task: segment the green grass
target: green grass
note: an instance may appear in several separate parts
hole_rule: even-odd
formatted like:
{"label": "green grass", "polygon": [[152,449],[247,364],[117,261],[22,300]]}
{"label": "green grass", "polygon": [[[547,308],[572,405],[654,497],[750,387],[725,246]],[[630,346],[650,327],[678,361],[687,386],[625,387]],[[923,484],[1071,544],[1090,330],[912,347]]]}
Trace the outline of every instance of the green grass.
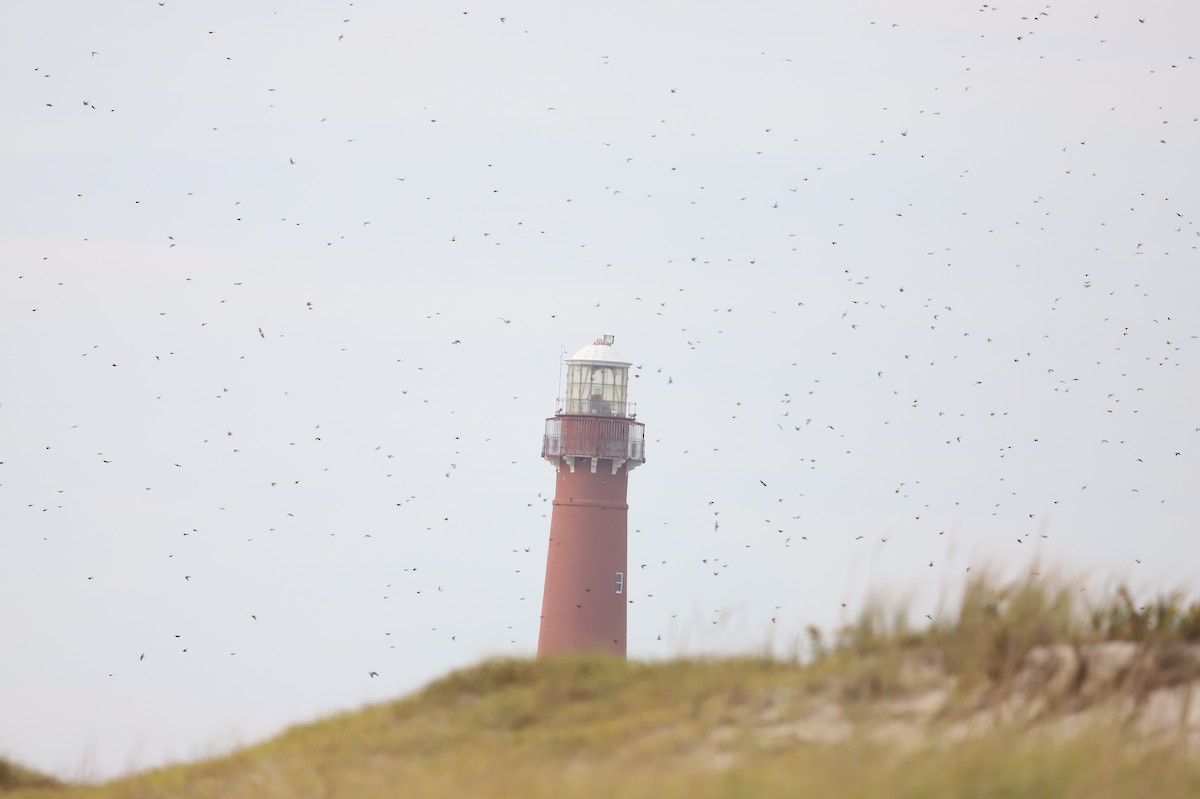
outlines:
{"label": "green grass", "polygon": [[[645,664],[594,657],[491,661],[448,675],[409,697],[302,726],[232,755],[89,786],[42,785],[28,773],[0,784],[14,795],[51,799],[132,799],[136,797],[545,797],[649,797],[836,796],[859,797],[1200,797],[1200,757],[1183,736],[1142,736],[1128,723],[1099,713],[1067,731],[1052,715],[1013,723],[977,723],[1011,694],[1024,657],[1034,645],[1126,639],[1158,652],[1196,641],[1198,610],[1174,595],[1141,606],[1122,590],[1092,607],[1080,602],[1076,585],[1037,578],[1005,585],[981,577],[968,586],[957,612],[923,630],[908,629],[904,614],[877,604],[826,646],[814,632],[817,658],[805,664],[758,657]],[[1143,692],[1200,680],[1200,660],[1149,658],[1145,668],[1168,675],[1135,680],[1111,690]]]}
{"label": "green grass", "polygon": [[948,673],[971,684],[1004,685],[1013,678],[1031,649],[1038,646],[1063,643],[1078,646],[1101,641],[1135,641],[1152,649],[1200,642],[1200,602],[1188,602],[1182,592],[1169,592],[1139,603],[1125,586],[1094,600],[1084,594],[1081,581],[1031,572],[1026,578],[1004,583],[985,573],[967,580],[958,608],[946,618],[934,619],[930,627],[916,632],[908,626],[906,608],[891,606],[879,600],[871,600],[855,624],[844,627],[831,647],[824,645],[816,631],[809,630],[817,660],[833,658],[847,659],[920,651],[936,660]]}

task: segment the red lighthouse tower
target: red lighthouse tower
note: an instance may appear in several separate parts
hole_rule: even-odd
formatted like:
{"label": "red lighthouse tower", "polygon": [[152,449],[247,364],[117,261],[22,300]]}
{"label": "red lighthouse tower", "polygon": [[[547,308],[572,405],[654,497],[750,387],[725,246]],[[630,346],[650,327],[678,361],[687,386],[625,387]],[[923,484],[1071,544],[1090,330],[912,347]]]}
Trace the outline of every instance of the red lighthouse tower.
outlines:
{"label": "red lighthouse tower", "polygon": [[629,364],[613,351],[613,336],[607,334],[568,359],[566,393],[555,416],[546,420],[542,455],[557,469],[539,639],[538,654],[597,652],[625,656],[627,621],[627,489],[629,472],[644,462],[644,425],[636,421],[633,405],[627,402]]}

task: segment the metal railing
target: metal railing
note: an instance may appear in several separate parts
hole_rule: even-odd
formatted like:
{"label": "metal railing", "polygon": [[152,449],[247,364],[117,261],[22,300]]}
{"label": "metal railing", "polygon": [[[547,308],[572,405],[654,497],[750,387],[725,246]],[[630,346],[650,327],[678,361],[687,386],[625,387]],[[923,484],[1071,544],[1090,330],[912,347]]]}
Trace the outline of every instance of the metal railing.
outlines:
{"label": "metal railing", "polygon": [[591,418],[584,416],[557,416],[546,421],[542,452],[543,457],[580,457],[643,461],[645,457],[644,424],[625,419]]}

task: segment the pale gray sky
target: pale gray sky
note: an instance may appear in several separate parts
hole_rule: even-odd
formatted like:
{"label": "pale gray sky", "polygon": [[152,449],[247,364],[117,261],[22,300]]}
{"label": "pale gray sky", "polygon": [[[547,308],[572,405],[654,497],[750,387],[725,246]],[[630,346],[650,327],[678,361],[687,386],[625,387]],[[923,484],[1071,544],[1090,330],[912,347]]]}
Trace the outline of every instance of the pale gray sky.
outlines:
{"label": "pale gray sky", "polygon": [[433,3],[52,3],[12,0],[0,32],[0,289],[0,753],[60,775],[98,777],[223,750],[322,714],[400,695],[453,669],[496,655],[531,656],[536,644],[553,472],[538,456],[544,418],[554,412],[559,358],[606,332],[636,368],[630,394],[647,426],[647,464],[630,478],[630,657],[795,649],[810,622],[829,628],[854,615],[870,589],[910,594],[920,620],[974,568],[1027,569],[1034,558],[1149,591],[1197,585],[1200,455],[1200,188],[1200,8],[1191,3],[821,3]]}

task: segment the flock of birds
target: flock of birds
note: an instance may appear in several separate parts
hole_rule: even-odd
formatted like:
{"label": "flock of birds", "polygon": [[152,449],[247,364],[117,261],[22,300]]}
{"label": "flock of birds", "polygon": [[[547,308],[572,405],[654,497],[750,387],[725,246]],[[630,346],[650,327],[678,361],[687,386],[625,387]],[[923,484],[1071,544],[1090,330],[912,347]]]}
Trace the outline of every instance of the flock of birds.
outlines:
{"label": "flock of birds", "polygon": [[[0,390],[0,425],[16,433],[0,455],[0,499],[6,550],[121,641],[77,666],[114,679],[204,655],[267,673],[271,653],[307,660],[312,635],[341,669],[389,687],[486,654],[534,650],[553,479],[537,456],[541,419],[553,412],[554,351],[611,331],[633,362],[630,392],[648,429],[648,464],[630,478],[630,655],[647,657],[771,642],[780,647],[821,609],[804,586],[852,582],[826,603],[845,618],[872,567],[931,581],[980,566],[948,542],[966,537],[960,519],[1006,527],[986,544],[1014,559],[1059,537],[1063,520],[1095,503],[1150,514],[1181,499],[1200,424],[1178,396],[1194,386],[1200,310],[1179,267],[1200,249],[1195,192],[1163,164],[1196,164],[1197,100],[1171,87],[1194,80],[1195,60],[1182,50],[1154,54],[1152,74],[1125,76],[1162,100],[1154,116],[1089,106],[1043,133],[1037,120],[1017,119],[1014,154],[983,152],[981,122],[1021,110],[1007,91],[1066,74],[1058,62],[1078,52],[1079,70],[1157,24],[1153,17],[1086,15],[1117,41],[1075,42],[1049,5],[1019,14],[982,3],[939,85],[913,88],[879,110],[815,90],[800,49],[740,52],[741,89],[715,95],[669,58],[661,78],[648,71],[660,61],[632,46],[563,55],[543,14],[428,11],[458,56],[497,36],[495,75],[447,73],[440,93],[419,90],[389,117],[344,86],[322,93],[266,65],[241,32],[180,17],[161,28],[192,81],[176,121],[149,106],[167,96],[152,75],[124,94],[111,81],[128,72],[115,42],[87,44],[26,68],[24,118],[82,148],[77,128],[104,143],[111,170],[73,159],[24,213],[63,220],[62,231],[33,236],[4,268],[0,309],[30,352],[6,354],[14,380]],[[350,2],[316,61],[340,80],[362,79],[379,43]],[[860,20],[849,49],[903,52],[911,20]],[[566,59],[581,95],[521,61],[527,48]],[[773,82],[827,108],[818,124],[760,85]],[[310,72],[267,20],[255,20],[289,68]],[[74,550],[87,561],[51,578],[48,565]],[[139,127],[149,118],[152,131],[190,144],[161,150]],[[839,91],[873,104],[879,90],[849,81]],[[459,103],[448,97],[473,77],[485,86]],[[515,80],[509,102],[496,104],[489,91]],[[128,541],[129,555],[113,555],[102,535]],[[1130,186],[1130,162],[1156,174]],[[1027,155],[1044,170],[1026,175],[1015,160]],[[1005,83],[997,74],[1010,66],[1031,76]],[[434,76],[452,56],[427,53]],[[226,70],[209,87],[198,69]]]}

